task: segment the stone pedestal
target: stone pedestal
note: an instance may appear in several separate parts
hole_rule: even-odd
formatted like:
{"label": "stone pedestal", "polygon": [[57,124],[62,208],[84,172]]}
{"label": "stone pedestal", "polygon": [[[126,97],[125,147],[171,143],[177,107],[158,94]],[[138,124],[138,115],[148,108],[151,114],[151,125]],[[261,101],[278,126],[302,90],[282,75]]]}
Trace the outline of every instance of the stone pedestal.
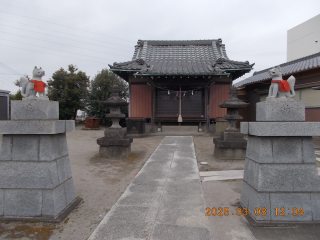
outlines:
{"label": "stone pedestal", "polygon": [[25,99],[21,101],[11,101],[11,121],[0,121],[0,133],[3,134],[0,157],[0,220],[25,220],[48,221],[58,222],[64,217],[78,204],[80,200],[76,199],[75,194],[70,166],[65,132],[74,130],[74,121],[65,121],[58,120],[58,102],[34,99]]}
{"label": "stone pedestal", "polygon": [[304,104],[301,102],[295,102],[290,99],[280,99],[278,103],[275,100],[263,102],[257,104],[257,119],[265,120],[262,122],[241,122],[241,133],[248,134],[248,139],[243,184],[240,204],[250,212],[247,216],[250,218],[253,225],[272,226],[294,223],[320,223],[320,182],[318,174],[312,136],[319,136],[320,132],[320,123],[316,122],[304,122]]}
{"label": "stone pedestal", "polygon": [[125,159],[129,157],[131,153],[131,143],[133,142],[133,138],[131,138],[127,137],[126,129],[124,128],[110,128],[105,131],[105,136],[102,138],[97,139],[97,142],[99,146],[99,153],[100,157],[112,159]]}
{"label": "stone pedestal", "polygon": [[247,141],[243,139],[243,134],[242,134],[238,132],[221,132],[221,137],[219,138],[215,138],[213,139],[214,147],[214,156],[219,159],[224,160],[230,159],[234,160],[238,160],[245,159],[246,151]]}

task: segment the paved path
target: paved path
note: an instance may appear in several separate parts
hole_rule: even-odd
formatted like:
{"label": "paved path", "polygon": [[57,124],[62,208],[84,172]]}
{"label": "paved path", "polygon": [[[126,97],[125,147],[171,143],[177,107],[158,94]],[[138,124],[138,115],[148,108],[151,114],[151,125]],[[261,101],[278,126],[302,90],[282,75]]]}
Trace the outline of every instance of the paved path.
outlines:
{"label": "paved path", "polygon": [[117,202],[103,219],[97,228],[90,237],[89,240],[100,239],[141,239],[196,240],[194,239],[211,240],[210,231],[208,225],[208,220],[205,214],[205,210],[203,194],[194,149],[193,138],[189,136],[182,137],[166,137],[157,148]]}

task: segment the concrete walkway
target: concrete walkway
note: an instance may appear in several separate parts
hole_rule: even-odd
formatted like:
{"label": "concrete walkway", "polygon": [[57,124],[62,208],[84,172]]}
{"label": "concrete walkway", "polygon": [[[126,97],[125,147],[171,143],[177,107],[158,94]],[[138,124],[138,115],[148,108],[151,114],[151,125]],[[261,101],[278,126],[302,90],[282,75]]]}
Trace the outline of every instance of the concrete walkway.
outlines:
{"label": "concrete walkway", "polygon": [[182,137],[166,137],[157,148],[117,202],[103,219],[97,228],[88,240],[99,239],[159,239],[192,240],[196,239],[207,240],[211,240],[210,231],[208,225],[208,220],[205,214],[205,209],[204,200],[194,148],[193,138],[189,136]]}

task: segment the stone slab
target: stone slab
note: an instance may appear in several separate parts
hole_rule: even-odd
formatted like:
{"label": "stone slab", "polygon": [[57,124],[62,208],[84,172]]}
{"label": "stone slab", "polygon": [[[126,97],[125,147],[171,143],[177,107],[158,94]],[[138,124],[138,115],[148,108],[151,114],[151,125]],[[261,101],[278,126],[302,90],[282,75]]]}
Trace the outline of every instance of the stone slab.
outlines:
{"label": "stone slab", "polygon": [[2,189],[0,189],[0,216],[4,215],[3,214],[4,200],[4,190]]}
{"label": "stone slab", "polygon": [[305,121],[305,106],[304,102],[300,101],[265,101],[261,102],[256,103],[256,121],[261,122],[270,121],[281,122],[279,121],[286,122],[301,121]]}
{"label": "stone slab", "polygon": [[246,157],[251,159],[259,163],[315,163],[316,161],[313,142],[311,137],[265,137],[251,136],[251,134],[248,138]]}
{"label": "stone slab", "polygon": [[226,141],[244,141],[244,134],[243,134],[239,132],[226,132],[226,131],[221,133],[221,139],[222,139]]}
{"label": "stone slab", "polygon": [[164,191],[164,194],[168,195],[181,196],[185,197],[198,196],[202,194],[200,179],[187,179],[183,180],[167,179],[167,182],[166,187]]}
{"label": "stone slab", "polygon": [[198,195],[190,197],[183,197],[179,196],[165,195],[162,199],[157,216],[157,221],[164,224],[180,225],[194,227],[208,227],[207,219],[204,213],[205,209],[203,198],[201,195]]}
{"label": "stone slab", "polygon": [[215,145],[214,148],[214,156],[219,159],[222,160],[244,160],[246,155],[246,149],[244,148],[231,148],[219,147]]}
{"label": "stone slab", "polygon": [[[11,121],[0,121],[0,134],[54,134],[63,133],[67,131],[73,131],[74,129],[74,120],[13,120]],[[66,124],[68,127],[68,129],[66,129]]]}
{"label": "stone slab", "polygon": [[12,156],[13,136],[11,135],[3,135],[2,138],[0,154],[0,160],[12,160]]}
{"label": "stone slab", "polygon": [[114,145],[108,146],[100,145],[99,148],[99,155],[101,158],[112,159],[128,159],[131,153],[131,142],[130,144],[126,146],[118,145]]}
{"label": "stone slab", "polygon": [[312,217],[313,221],[320,221],[320,193],[311,193],[311,202],[312,206],[311,204],[312,210]]}
{"label": "stone slab", "polygon": [[[246,134],[257,136],[320,136],[320,122],[248,122],[248,128],[244,127],[241,127],[240,132]],[[245,123],[241,123],[241,126],[245,126]]]}
{"label": "stone slab", "polygon": [[63,184],[52,190],[43,190],[43,198],[42,215],[56,216],[67,206],[66,197],[64,186]]}
{"label": "stone slab", "polygon": [[49,161],[57,159],[68,155],[68,149],[66,137],[65,133],[60,133],[62,134],[58,134],[48,135],[50,134],[44,135],[39,135],[40,139],[39,156],[39,160],[44,161]]}
{"label": "stone slab", "polygon": [[245,168],[244,175],[244,180],[258,191],[273,192],[320,192],[320,183],[316,164],[260,164],[255,162],[250,159],[246,158]]}
{"label": "stone slab", "polygon": [[237,149],[241,148],[245,149],[247,145],[247,141],[244,139],[237,141],[225,141],[224,139],[218,138],[213,138],[213,142],[216,147],[221,148],[237,148]]}
{"label": "stone slab", "polygon": [[[272,212],[271,216],[271,220],[276,221],[297,221],[295,222],[304,221],[312,221],[312,215],[311,198],[310,193],[270,193],[271,212]],[[294,207],[298,211],[303,208],[303,214],[299,214],[293,215],[296,213]],[[277,208],[277,216],[276,213],[275,208]],[[320,205],[317,206],[319,211]],[[280,214],[283,212],[283,215]]]}
{"label": "stone slab", "polygon": [[11,100],[11,120],[33,120],[37,119],[46,120],[58,120],[59,118],[59,102],[55,101],[46,101],[34,99],[26,99],[25,97],[24,101],[16,100]]}
{"label": "stone slab", "polygon": [[39,159],[39,139],[40,141],[39,135],[13,135],[11,159],[15,161],[38,161]]}
{"label": "stone slab", "polygon": [[69,156],[65,156],[65,157],[60,158],[56,160],[58,173],[59,180],[59,184],[63,183],[64,182],[70,178],[72,177],[70,165]]}
{"label": "stone slab", "polygon": [[137,175],[133,180],[132,183],[139,185],[147,185],[164,186],[166,185],[166,181],[168,174],[168,172],[164,171],[148,171],[140,170],[140,171]]}
{"label": "stone slab", "polygon": [[41,162],[13,161],[0,161],[0,188],[15,189],[13,188],[38,189],[53,189],[59,185],[58,174],[57,166],[56,161],[46,162]]}
{"label": "stone slab", "polygon": [[75,200],[76,197],[75,192],[73,181],[73,179],[71,178],[69,179],[64,183],[64,187],[66,196],[66,204],[68,205]]}
{"label": "stone slab", "polygon": [[40,190],[34,190],[16,189],[12,190],[8,189],[5,190],[4,205],[4,215],[7,216],[41,216],[42,198],[42,191]]}
{"label": "stone slab", "polygon": [[211,240],[211,237],[210,232],[208,228],[196,227],[183,226],[166,224],[156,224],[154,230],[153,236],[150,238],[153,240],[166,240],[170,239],[181,240],[193,240],[197,239],[206,240]]}

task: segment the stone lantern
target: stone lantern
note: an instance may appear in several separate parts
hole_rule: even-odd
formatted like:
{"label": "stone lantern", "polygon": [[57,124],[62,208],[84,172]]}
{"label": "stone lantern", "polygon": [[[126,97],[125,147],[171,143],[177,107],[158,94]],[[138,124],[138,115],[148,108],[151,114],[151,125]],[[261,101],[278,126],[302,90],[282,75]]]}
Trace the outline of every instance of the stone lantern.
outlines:
{"label": "stone lantern", "polygon": [[239,108],[246,108],[249,104],[242,101],[237,98],[237,88],[232,86],[229,92],[229,98],[224,102],[219,104],[219,108],[227,108],[227,114],[223,118],[227,120],[229,125],[225,131],[221,133],[221,138],[214,138],[213,141],[215,145],[214,156],[220,159],[245,159],[246,147],[247,142],[243,137],[244,135],[240,133],[239,129],[236,128],[237,121],[242,119],[242,116],[239,115]]}
{"label": "stone lantern", "polygon": [[99,149],[99,153],[100,157],[107,158],[120,159],[124,159],[129,157],[131,153],[131,145],[133,138],[127,137],[126,128],[122,128],[119,124],[120,119],[125,117],[125,115],[121,113],[120,106],[127,106],[129,103],[119,97],[119,87],[116,85],[114,85],[111,91],[111,96],[107,100],[102,102],[104,104],[110,108],[110,113],[105,115],[112,120],[112,126],[104,132],[104,137],[97,139],[97,144],[100,145]]}

